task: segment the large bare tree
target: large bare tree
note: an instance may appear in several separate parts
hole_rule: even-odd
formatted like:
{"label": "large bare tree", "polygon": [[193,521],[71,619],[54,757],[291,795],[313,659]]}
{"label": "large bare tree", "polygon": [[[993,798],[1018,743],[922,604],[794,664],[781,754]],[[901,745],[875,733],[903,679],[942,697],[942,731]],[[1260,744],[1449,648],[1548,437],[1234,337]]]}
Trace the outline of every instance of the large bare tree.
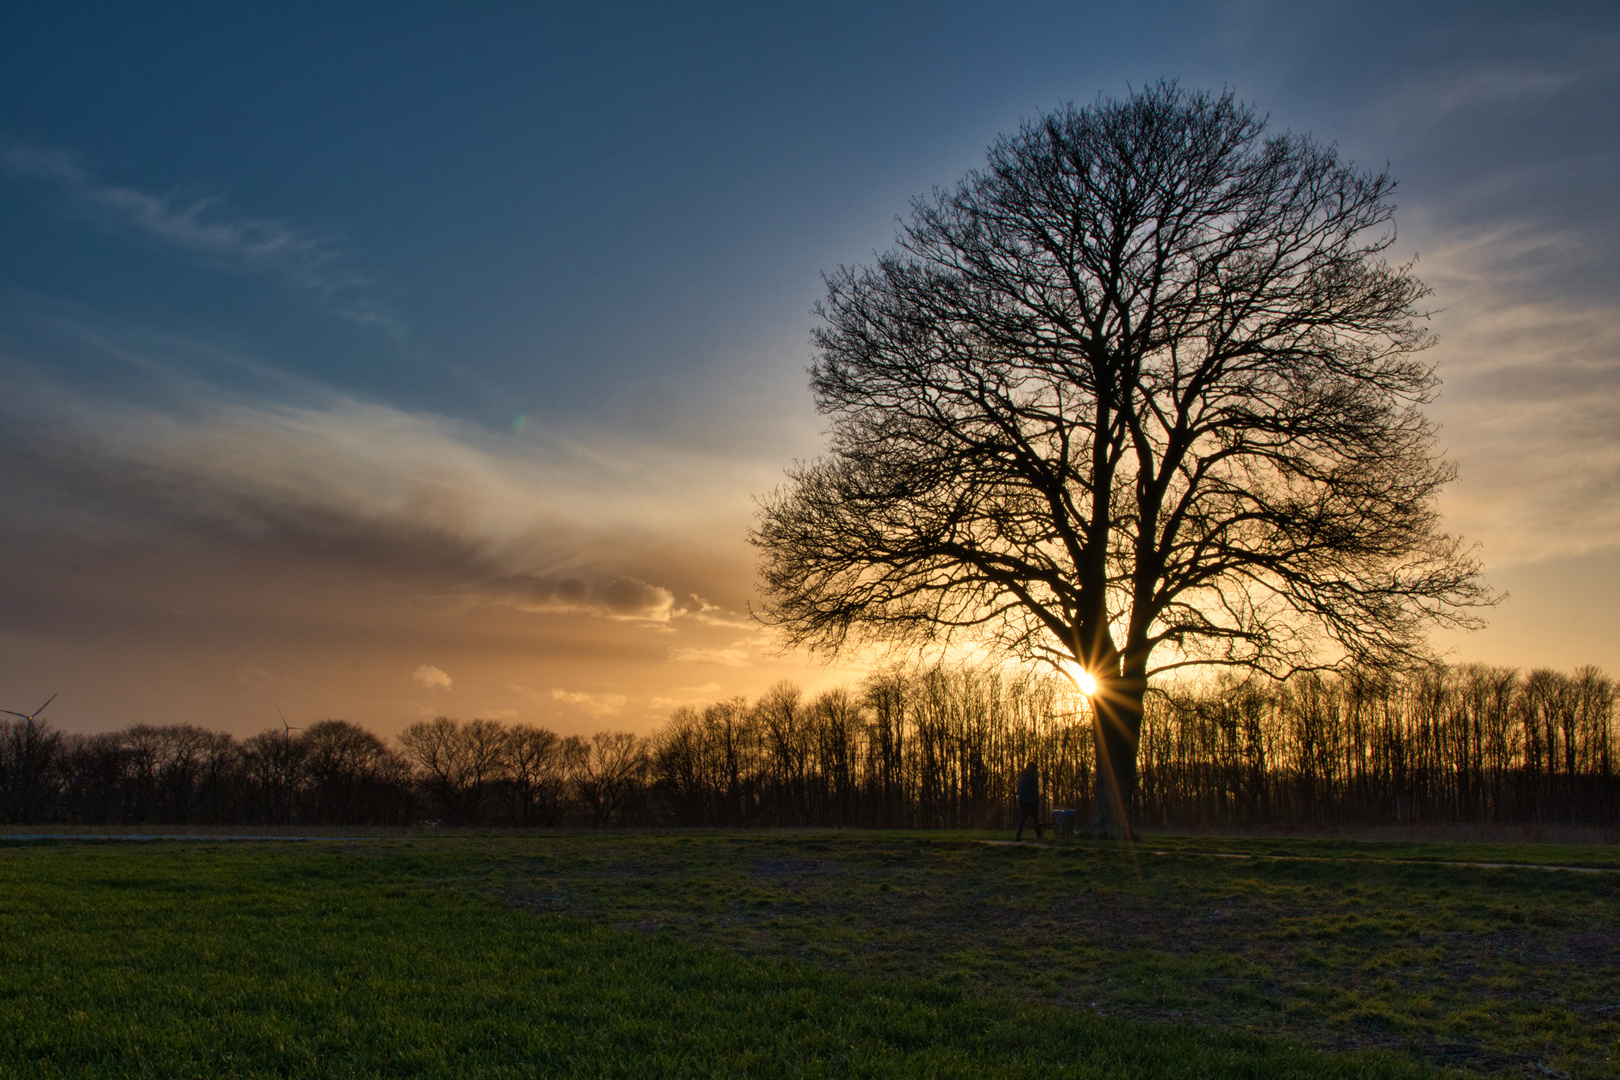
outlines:
{"label": "large bare tree", "polygon": [[1429,292],[1407,266],[1387,261],[1394,236],[1391,177],[1358,170],[1309,136],[1267,133],[1265,120],[1239,101],[1160,83],[1122,99],[1059,109],[992,145],[986,167],[914,204],[893,251],[828,277],[811,386],[819,409],[830,418],[829,454],[789,471],[789,483],[764,499],[751,541],[760,549],[765,617],[793,644],[831,652],[871,639],[917,645],[974,635],[1094,681],[1099,794],[1093,828],[1127,835],[1144,693],[1154,674],[1199,663],[1234,666],[1281,676],[1305,666],[1418,658],[1430,624],[1473,625],[1488,596],[1471,552],[1439,527],[1435,496],[1454,471],[1435,454],[1433,429],[1420,410],[1438,390],[1419,304]]}

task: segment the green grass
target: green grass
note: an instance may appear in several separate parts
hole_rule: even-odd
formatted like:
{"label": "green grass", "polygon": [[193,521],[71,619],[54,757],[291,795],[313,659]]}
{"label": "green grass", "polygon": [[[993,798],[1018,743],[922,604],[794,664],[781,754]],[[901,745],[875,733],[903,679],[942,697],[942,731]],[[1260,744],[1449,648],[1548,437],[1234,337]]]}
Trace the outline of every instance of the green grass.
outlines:
{"label": "green grass", "polygon": [[625,927],[660,930],[750,955],[798,957],[832,970],[879,977],[912,977],[1119,1018],[1257,1032],[1335,1049],[1382,1048],[1427,1063],[1509,1075],[1620,1076],[1620,893],[1620,876],[1454,865],[1473,862],[1615,867],[1613,847],[1353,843],[1344,841],[1156,838],[1134,849],[1081,843],[1050,849],[987,846],[965,837],[824,834],[623,837],[605,845],[588,836],[563,839],[540,855],[490,860],[468,884],[531,908],[587,916]]}
{"label": "green grass", "polygon": [[[1612,1077],[1620,1010],[1592,1011],[1620,999],[1615,941],[1617,877],[1402,864],[1413,853],[1386,846],[1348,862],[1237,861],[1195,854],[1241,844],[1165,840],[1136,851],[1100,846],[1021,850],[935,834],[580,834],[264,844],[20,845],[0,847],[0,1076],[640,1076],[1421,1077],[1446,1064],[1521,1074]],[[1320,846],[1257,840],[1254,851],[1338,857]],[[1600,850],[1563,852],[1555,862],[1590,864]]]}

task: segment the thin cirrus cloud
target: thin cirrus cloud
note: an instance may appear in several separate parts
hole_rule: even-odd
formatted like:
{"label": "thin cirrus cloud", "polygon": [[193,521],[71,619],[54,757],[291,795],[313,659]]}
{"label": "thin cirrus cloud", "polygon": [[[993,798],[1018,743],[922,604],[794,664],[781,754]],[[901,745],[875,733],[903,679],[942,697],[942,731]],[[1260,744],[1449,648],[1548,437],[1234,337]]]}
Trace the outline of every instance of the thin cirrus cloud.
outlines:
{"label": "thin cirrus cloud", "polygon": [[671,662],[685,664],[711,664],[728,667],[745,667],[749,665],[749,657],[746,650],[734,647],[728,648],[702,648],[674,647],[669,650],[669,658]]}
{"label": "thin cirrus cloud", "polygon": [[81,163],[77,155],[63,149],[14,143],[0,145],[0,171],[54,185],[78,210],[107,227],[134,234],[162,246],[179,250],[242,273],[266,273],[297,289],[316,295],[329,310],[354,322],[402,337],[405,324],[374,295],[374,282],[351,264],[346,248],[337,238],[278,219],[240,214],[220,195],[186,198],[173,194],[161,195],[102,180]]}
{"label": "thin cirrus cloud", "polygon": [[548,695],[554,701],[574,706],[592,716],[605,716],[619,714],[629,700],[625,695],[611,694],[591,694],[586,692],[555,689]]}
{"label": "thin cirrus cloud", "polygon": [[673,695],[659,695],[651,697],[648,704],[652,714],[661,716],[676,708],[697,706],[712,701],[723,693],[724,689],[720,683],[712,681],[700,686],[676,687]]}
{"label": "thin cirrus cloud", "polygon": [[1459,466],[1460,478],[1442,494],[1447,527],[1479,543],[1488,568],[1523,566],[1613,550],[1620,531],[1620,334],[1620,306],[1616,306],[1615,219],[1608,194],[1616,157],[1600,131],[1612,124],[1610,102],[1620,80],[1612,30],[1557,38],[1528,32],[1509,49],[1491,49],[1486,57],[1466,53],[1410,69],[1373,99],[1366,149],[1395,155],[1397,173],[1416,171],[1401,191],[1401,243],[1418,276],[1434,289],[1432,325],[1440,337],[1433,354],[1445,386],[1428,414],[1439,424],[1440,447]]}
{"label": "thin cirrus cloud", "polygon": [[1448,306],[1435,317],[1442,337],[1436,355],[1446,386],[1434,410],[1445,451],[1461,465],[1461,479],[1445,491],[1443,505],[1450,527],[1481,542],[1488,562],[1500,566],[1579,556],[1614,545],[1620,534],[1620,411],[1620,312],[1613,305],[1529,294],[1519,288],[1522,277],[1591,261],[1594,255],[1579,236],[1499,222],[1487,228],[1451,231],[1423,256],[1422,274]]}
{"label": "thin cirrus cloud", "polygon": [[507,685],[507,691],[521,699],[532,704],[564,706],[573,711],[595,718],[617,715],[623,712],[630,699],[627,695],[612,693],[595,693],[558,688],[542,691],[516,683]]}

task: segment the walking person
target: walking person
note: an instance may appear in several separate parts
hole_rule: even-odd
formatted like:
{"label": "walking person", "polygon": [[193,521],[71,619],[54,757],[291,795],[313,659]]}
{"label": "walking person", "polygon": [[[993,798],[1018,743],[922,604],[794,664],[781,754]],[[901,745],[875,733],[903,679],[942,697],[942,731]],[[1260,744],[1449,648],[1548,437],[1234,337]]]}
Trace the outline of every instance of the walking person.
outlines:
{"label": "walking person", "polygon": [[1039,812],[1040,806],[1039,775],[1037,767],[1031,760],[1018,775],[1016,791],[1019,808],[1019,817],[1016,840],[1021,841],[1026,819],[1033,820],[1037,840],[1043,839],[1043,827]]}

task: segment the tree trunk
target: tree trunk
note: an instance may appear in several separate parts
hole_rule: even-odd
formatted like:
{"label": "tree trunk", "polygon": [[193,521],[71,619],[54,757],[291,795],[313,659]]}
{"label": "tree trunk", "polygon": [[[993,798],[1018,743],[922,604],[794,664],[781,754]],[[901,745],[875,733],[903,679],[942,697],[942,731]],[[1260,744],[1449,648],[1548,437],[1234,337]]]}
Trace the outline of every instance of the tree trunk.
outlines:
{"label": "tree trunk", "polygon": [[1109,839],[1132,840],[1134,836],[1130,823],[1130,811],[1137,789],[1137,760],[1143,716],[1144,679],[1124,678],[1100,685],[1093,699],[1093,729],[1096,770],[1091,820],[1087,829],[1087,836]]}

